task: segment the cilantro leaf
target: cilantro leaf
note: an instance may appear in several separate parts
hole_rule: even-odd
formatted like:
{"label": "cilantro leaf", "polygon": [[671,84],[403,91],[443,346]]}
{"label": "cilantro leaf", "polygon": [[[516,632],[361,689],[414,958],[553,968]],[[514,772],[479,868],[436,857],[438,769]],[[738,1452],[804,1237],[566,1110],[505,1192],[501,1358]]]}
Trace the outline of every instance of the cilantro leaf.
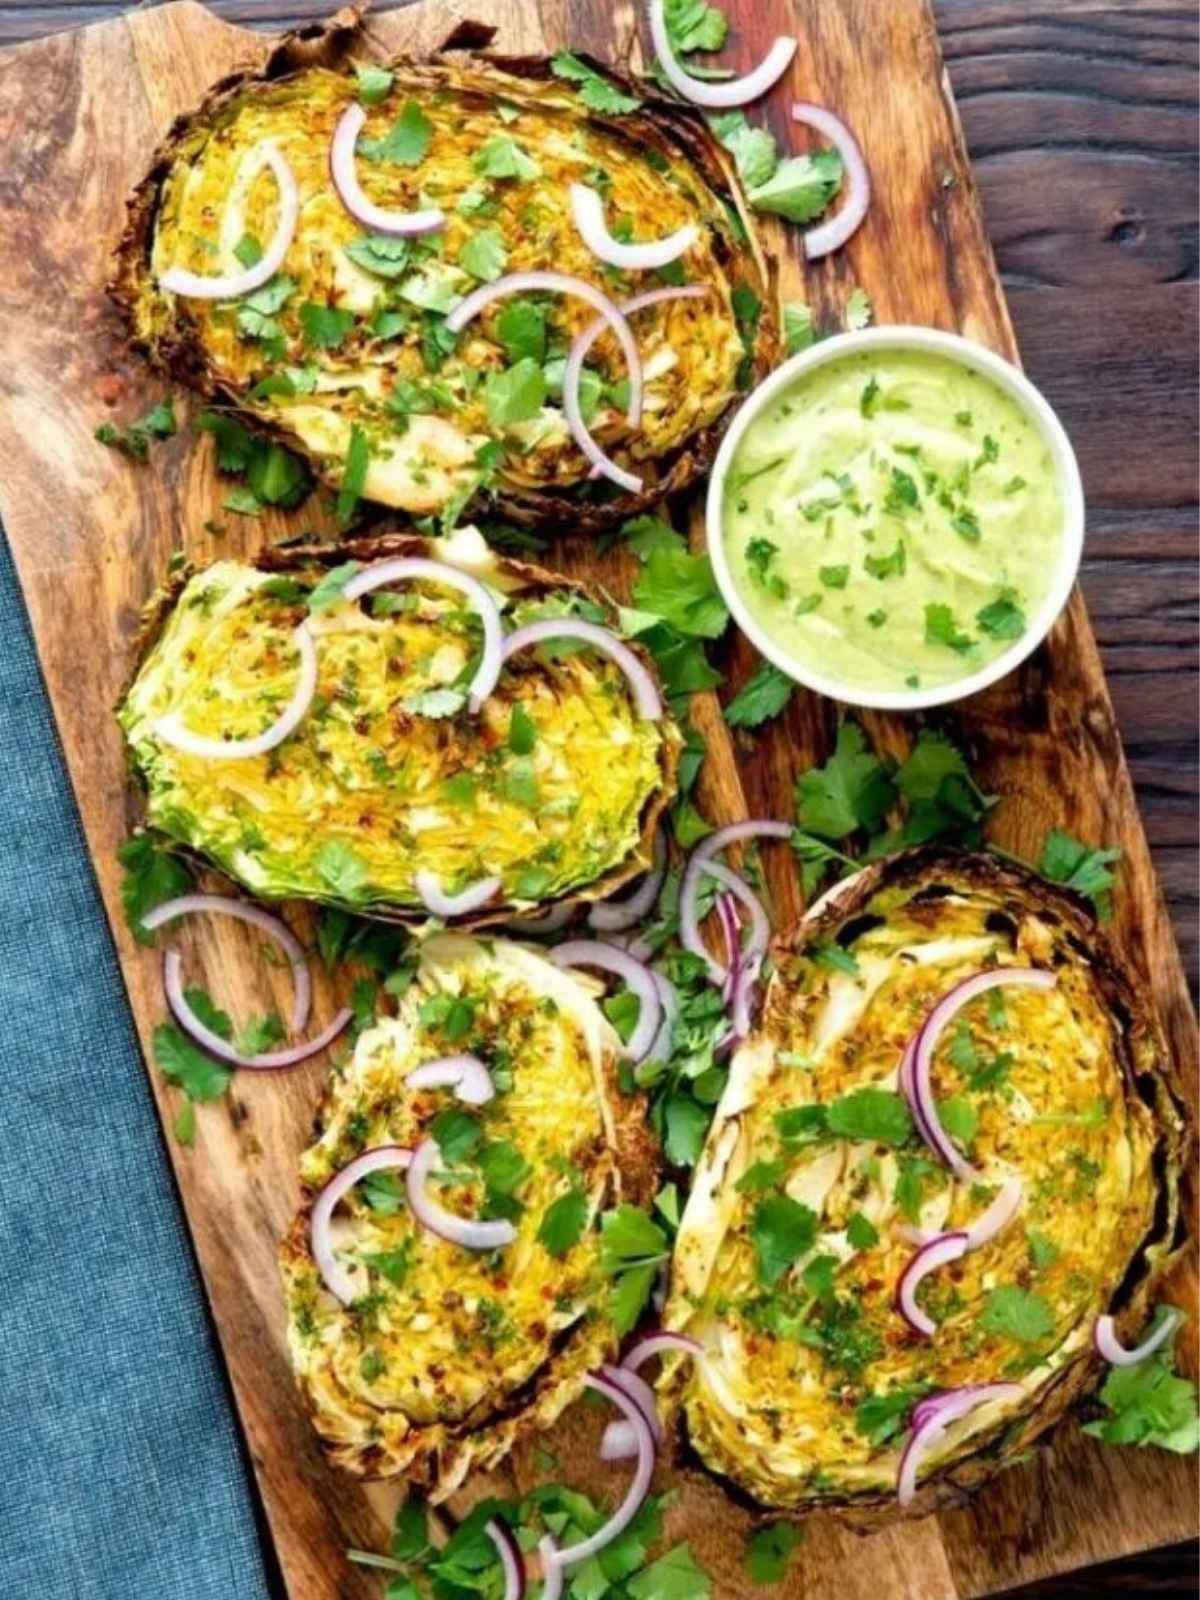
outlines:
{"label": "cilantro leaf", "polygon": [[354,313],[349,310],[306,301],[299,307],[299,317],[305,342],[308,346],[318,349],[337,349],[342,345],[354,324]]}
{"label": "cilantro leaf", "polygon": [[835,751],[826,764],[803,773],[796,783],[797,821],[802,830],[829,839],[840,839],[860,828],[873,833],[895,800],[895,790],[884,766],[868,748],[862,730],[854,722],[844,721],[839,729]]}
{"label": "cilantro leaf", "polygon": [[912,1406],[929,1391],[929,1384],[916,1384],[894,1390],[884,1395],[869,1395],[855,1407],[855,1426],[858,1432],[866,1436],[873,1447],[879,1447],[904,1429]]}
{"label": "cilantro leaf", "polygon": [[623,1204],[601,1217],[601,1269],[615,1280],[610,1297],[610,1313],[619,1336],[625,1334],[635,1325],[648,1299],[656,1277],[659,1264],[669,1258],[669,1244],[666,1233],[639,1207]]}
{"label": "cilantro leaf", "polygon": [[566,1256],[582,1236],[587,1221],[588,1199],[583,1188],[573,1187],[548,1206],[542,1218],[537,1235],[538,1240],[552,1257],[560,1259]]}
{"label": "cilantro leaf", "polygon": [[358,153],[367,160],[406,166],[416,166],[425,158],[434,128],[416,100],[409,100],[383,139],[359,138]]}
{"label": "cilantro leaf", "polygon": [[874,315],[873,305],[865,290],[857,286],[851,293],[847,301],[844,316],[844,323],[847,331],[860,331],[869,325]]}
{"label": "cilantro leaf", "polygon": [[972,649],[976,641],[962,631],[951,607],[943,602],[929,602],[924,607],[926,642],[942,644],[960,654]]}
{"label": "cilantro leaf", "polygon": [[630,1600],[708,1600],[712,1592],[711,1583],[706,1573],[697,1564],[688,1545],[684,1543],[674,1548],[629,1579],[625,1587]]}
{"label": "cilantro leaf", "polygon": [[535,301],[515,297],[505,302],[496,319],[496,336],[513,364],[526,357],[540,364],[544,362],[546,353],[546,314],[544,308]]}
{"label": "cilantro leaf", "polygon": [[357,92],[360,102],[368,107],[381,103],[390,92],[394,79],[394,74],[390,71],[374,64],[356,65]]}
{"label": "cilantro leaf", "polygon": [[342,602],[345,586],[360,569],[360,563],[353,559],[327,570],[308,595],[308,607],[311,612],[320,612],[334,605]]}
{"label": "cilantro leaf", "polygon": [[786,348],[789,356],[808,348],[817,340],[818,336],[814,327],[811,309],[805,303],[793,302],[784,305],[783,318]]}
{"label": "cilantro leaf", "polygon": [[772,1195],[759,1202],[751,1220],[750,1232],[758,1257],[758,1275],[761,1282],[768,1286],[775,1284],[812,1245],[816,1237],[818,1218],[812,1209],[786,1195]]}
{"label": "cilantro leaf", "polygon": [[269,1050],[272,1045],[282,1042],[287,1035],[281,1020],[277,1014],[272,1013],[251,1020],[239,1034],[236,1045],[239,1054],[249,1057],[261,1054]]}
{"label": "cilantro leaf", "polygon": [[712,115],[709,119],[710,126],[718,141],[733,155],[739,176],[747,190],[765,185],[774,174],[778,165],[776,141],[768,130],[751,126],[742,110],[734,110]]}
{"label": "cilantro leaf", "polygon": [[751,1581],[757,1584],[777,1584],[784,1580],[793,1550],[803,1539],[802,1531],[793,1524],[782,1522],[753,1530],[747,1541],[744,1558],[745,1569]]}
{"label": "cilantro leaf", "polygon": [[151,439],[172,436],[177,430],[172,397],[168,396],[127,428],[122,429],[109,422],[98,425],[94,435],[98,442],[119,450],[136,460],[143,461],[147,460]]}
{"label": "cilantro leaf", "polygon": [[398,278],[407,270],[411,252],[411,242],[407,237],[376,234],[368,234],[352,240],[343,247],[345,255],[357,265],[376,276],[384,278]]}
{"label": "cilantro leaf", "polygon": [[837,151],[831,148],[787,158],[780,162],[767,180],[748,189],[747,197],[753,209],[782,216],[789,221],[800,223],[812,220],[826,210],[841,188],[844,166]]}
{"label": "cilantro leaf", "polygon": [[120,889],[121,901],[130,931],[138,942],[145,945],[153,945],[153,934],[142,926],[142,918],[160,904],[187,893],[193,884],[192,872],[183,859],[164,846],[151,833],[138,833],[123,842],[117,851],[117,859],[125,870]]}
{"label": "cilantro leaf", "polygon": [[848,1221],[846,1231],[848,1241],[857,1251],[871,1248],[878,1243],[880,1236],[876,1226],[861,1212],[855,1212]]}
{"label": "cilantro leaf", "polygon": [[572,52],[563,51],[556,54],[551,61],[552,72],[560,79],[579,85],[579,97],[588,108],[601,114],[618,116],[636,111],[643,104],[640,100],[623,92],[606,77]]}
{"label": "cilantro leaf", "polygon": [[1100,920],[1107,921],[1111,915],[1111,890],[1116,878],[1109,868],[1121,860],[1123,853],[1120,848],[1092,848],[1082,843],[1063,830],[1054,829],[1046,837],[1037,868],[1046,877],[1075,890],[1091,900]]}
{"label": "cilantro leaf", "polygon": [[502,275],[507,265],[508,255],[503,232],[497,227],[492,226],[480,229],[468,237],[459,251],[458,262],[463,269],[482,282],[493,282]]}
{"label": "cilantro leaf", "polygon": [[485,384],[485,392],[489,421],[496,427],[504,427],[528,421],[537,416],[546,402],[547,384],[542,366],[531,357],[526,357],[507,368],[489,374]]}
{"label": "cilantro leaf", "polygon": [[725,721],[731,727],[757,727],[780,713],[788,704],[795,686],[793,680],[770,662],[765,660],[757,667],[751,677],[724,710]]}
{"label": "cilantro leaf", "polygon": [[539,177],[541,170],[537,162],[513,139],[497,134],[487,141],[474,155],[473,162],[476,171],[483,176],[498,179],[513,179],[526,180]]}
{"label": "cilantro leaf", "polygon": [[907,550],[903,540],[899,539],[894,549],[885,556],[867,555],[864,559],[864,567],[869,575],[881,581],[892,575],[904,576],[907,566]]}
{"label": "cilantro leaf", "polygon": [[666,0],[664,15],[669,39],[676,53],[709,52],[720,50],[726,42],[728,31],[728,21],[721,11],[702,0]]}
{"label": "cilantro leaf", "polygon": [[1036,1270],[1043,1271],[1054,1264],[1061,1257],[1061,1247],[1047,1235],[1035,1229],[1027,1229],[1027,1242],[1030,1259]]}
{"label": "cilantro leaf", "polygon": [[322,880],[333,892],[346,899],[355,899],[366,886],[369,875],[367,865],[344,840],[325,840],[316,852],[313,863]]}
{"label": "cilantro leaf", "polygon": [[706,555],[693,556],[689,552],[661,544],[651,550],[634,590],[635,603],[687,636],[716,639],[726,628],[729,613],[715,582],[710,558]]}
{"label": "cilantro leaf", "polygon": [[1027,629],[1027,620],[1024,612],[1007,593],[1003,595],[976,612],[976,621],[981,630],[994,639],[1014,639],[1020,637]]}
{"label": "cilantro leaf", "polygon": [[344,527],[352,521],[365,485],[370,461],[370,447],[366,433],[358,424],[351,426],[350,438],[337,495],[335,513],[339,524]]}
{"label": "cilantro leaf", "polygon": [[458,1106],[449,1106],[437,1114],[430,1124],[430,1132],[437,1143],[442,1157],[450,1167],[457,1167],[469,1159],[477,1148],[482,1138],[482,1127],[477,1118]]}
{"label": "cilantro leaf", "polygon": [[1054,1332],[1054,1318],[1049,1302],[1040,1296],[1014,1285],[1002,1285],[988,1291],[978,1325],[985,1331],[1023,1343],[1040,1343]]}
{"label": "cilantro leaf", "polygon": [[[1200,1419],[1196,1385],[1175,1373],[1172,1344],[1130,1367],[1111,1369],[1098,1397],[1110,1415],[1084,1425],[1084,1431],[1106,1443],[1141,1446],[1156,1446],[1178,1454],[1190,1454],[1200,1448]],[[1159,1325],[1157,1315],[1151,1327]]]}
{"label": "cilantro leaf", "polygon": [[940,1178],[942,1169],[922,1156],[901,1158],[893,1198],[908,1220],[914,1224],[919,1223],[926,1184]]}
{"label": "cilantro leaf", "polygon": [[183,1090],[192,1102],[210,1102],[219,1098],[226,1092],[233,1076],[232,1069],[213,1059],[195,1045],[173,1023],[161,1023],[154,1029],[153,1044],[155,1059],[165,1078]]}
{"label": "cilantro leaf", "polygon": [[827,1127],[835,1136],[853,1140],[878,1142],[896,1146],[903,1145],[913,1132],[913,1121],[908,1106],[900,1095],[892,1091],[869,1087],[855,1091],[832,1102],[827,1109]]}

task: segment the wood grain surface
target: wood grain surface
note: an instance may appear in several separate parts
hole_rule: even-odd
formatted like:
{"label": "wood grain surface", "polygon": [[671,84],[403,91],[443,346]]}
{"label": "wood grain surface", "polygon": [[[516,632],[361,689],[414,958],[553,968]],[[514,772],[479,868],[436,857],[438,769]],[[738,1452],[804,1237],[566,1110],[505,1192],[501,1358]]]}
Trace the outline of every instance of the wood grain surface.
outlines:
{"label": "wood grain surface", "polygon": [[[68,762],[144,1044],[162,1011],[156,958],[132,945],[120,919],[114,851],[130,815],[122,756],[109,710],[125,674],[137,612],[175,549],[212,556],[201,526],[221,501],[209,449],[184,430],[139,471],[95,446],[91,432],[106,407],[126,419],[161,391],[125,354],[100,292],[125,193],[171,119],[227,71],[260,58],[262,42],[185,1],[23,47],[0,63],[0,214],[3,264],[0,506],[21,575]],[[742,66],[781,28],[802,37],[789,91],[838,106],[858,130],[879,180],[872,216],[844,254],[807,275],[788,257],[784,290],[835,321],[853,285],[869,290],[879,319],[957,327],[1009,355],[1016,348],[952,102],[944,92],[936,30],[923,0],[847,0],[797,9],[784,0],[727,6],[754,18],[729,53]],[[293,1396],[283,1345],[274,1245],[296,1201],[295,1156],[305,1141],[320,1076],[313,1066],[280,1081],[241,1083],[228,1102],[201,1115],[196,1150],[171,1152],[251,1455],[291,1600],[368,1600],[380,1584],[345,1567],[344,1546],[380,1546],[395,1493],[342,1482],[325,1471]],[[1159,677],[1183,679],[1184,625],[1156,621],[1163,594],[1186,604],[1188,475],[1182,463],[1194,344],[1168,308],[1153,360],[1116,287],[1096,310],[1047,389],[1069,415],[1094,499],[1088,558],[1124,562],[1123,584],[1097,590],[1101,623],[1126,650],[1130,727],[1165,776],[1195,728],[1135,681],[1165,654]],[[787,1587],[817,1597],[974,1596],[1193,1533],[1195,1464],[1151,1452],[1102,1451],[1070,1425],[1038,1461],[1012,1470],[969,1508],[860,1540],[817,1517]],[[1181,1079],[1194,1095],[1194,1024],[1082,601],[1078,595],[1045,650],[955,719],[989,786],[1003,794],[997,840],[1028,855],[1054,824],[1128,852],[1115,930],[1128,961],[1153,992]],[[1132,57],[1163,87],[1167,114],[1130,119],[1145,183],[1167,185],[1159,166],[1188,157],[1187,119],[1174,114],[1171,45],[1179,14],[1136,4],[1094,26],[1088,7],[1067,3],[1023,48],[1062,59],[1046,160],[1085,144],[1093,90],[1080,58],[1094,54],[1117,79]],[[504,49],[581,46],[622,59],[637,46],[633,9],[592,0],[433,0],[371,20],[371,48],[431,49],[465,11],[499,21]],[[717,821],[753,810],[789,815],[791,777],[826,751],[837,709],[799,694],[783,723],[734,747],[711,701],[698,718],[711,734],[702,795]],[[1064,198],[1061,176],[1013,186],[1006,215],[1027,295],[1042,294],[1054,229],[1091,239],[1110,192],[1098,166]],[[691,1538],[721,1600],[741,1598],[743,1518],[714,1490],[689,1490],[671,1511],[670,1532]],[[1004,7],[944,0],[947,47],[972,59],[978,102],[1008,95],[994,84],[1029,82],[1005,35]],[[186,954],[231,1010],[262,1004],[263,971],[250,942],[225,929],[189,933]],[[569,1477],[613,1490],[622,1475],[592,1468],[596,1419],[573,1417],[553,1444]],[[577,546],[559,551],[563,563],[623,583],[620,561]],[[1001,107],[982,124],[984,161],[1002,162],[1011,137]],[[1143,396],[1143,431],[1099,402],[1111,389]],[[285,532],[286,517],[232,529],[223,551]],[[881,747],[901,751],[912,730],[898,719],[866,718]],[[781,860],[771,874],[777,907],[797,911],[795,879]],[[1143,226],[1145,194],[1133,177],[1116,229]],[[728,652],[731,689],[751,670],[751,652],[738,643]],[[782,92],[766,108],[776,133],[793,143]],[[1159,241],[1153,259],[1128,270],[1167,272],[1169,248]],[[1128,544],[1146,526],[1148,550],[1133,560]],[[1149,502],[1162,514],[1144,526],[1136,514]],[[520,1457],[514,1474],[527,1484],[532,1463]],[[1194,1268],[1178,1290],[1195,1301]],[[165,1118],[175,1110],[154,1074]],[[1085,247],[1067,252],[1086,276]]]}

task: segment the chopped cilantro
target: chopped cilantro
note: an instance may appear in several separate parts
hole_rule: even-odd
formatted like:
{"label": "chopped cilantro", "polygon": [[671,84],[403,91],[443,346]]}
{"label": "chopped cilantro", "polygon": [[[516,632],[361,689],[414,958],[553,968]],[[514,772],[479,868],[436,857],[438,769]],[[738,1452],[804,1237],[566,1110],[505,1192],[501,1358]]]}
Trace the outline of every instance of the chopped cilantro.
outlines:
{"label": "chopped cilantro", "polygon": [[779,162],[771,176],[762,183],[748,188],[747,197],[753,209],[781,216],[792,222],[799,223],[810,221],[825,211],[841,189],[844,165],[837,151],[830,148],[787,158]]}
{"label": "chopped cilantro", "polygon": [[556,77],[579,85],[579,97],[588,108],[603,115],[624,115],[637,110],[643,102],[623,92],[606,77],[572,52],[561,51],[552,58],[551,67]]}
{"label": "chopped cilantro", "polygon": [[1027,620],[1024,612],[1007,593],[977,611],[976,622],[983,632],[995,639],[1016,639],[1026,631]]}
{"label": "chopped cilantro", "polygon": [[352,311],[311,302],[306,302],[299,307],[299,317],[306,346],[317,349],[336,349],[341,346],[354,324],[354,315]]}
{"label": "chopped cilantro", "polygon": [[153,936],[142,924],[142,918],[160,904],[187,893],[192,888],[193,874],[185,861],[151,833],[139,832],[118,846],[117,858],[124,870],[120,891],[122,904],[130,931],[138,942],[147,945],[153,944]]}
{"label": "chopped cilantro", "polygon": [[974,647],[976,641],[961,631],[951,606],[940,602],[929,602],[924,607],[926,642],[942,644],[959,653],[964,653]]}
{"label": "chopped cilantro", "polygon": [[588,1199],[583,1188],[573,1187],[552,1202],[543,1215],[538,1231],[538,1240],[552,1257],[560,1259],[566,1256],[582,1236],[587,1221]]}
{"label": "chopped cilantro", "polygon": [[794,688],[793,680],[771,663],[763,660],[750,678],[734,698],[725,708],[725,720],[729,727],[755,728],[780,713],[788,704]]}
{"label": "chopped cilantro", "polygon": [[355,66],[358,99],[366,106],[372,106],[380,103],[389,95],[394,79],[394,73],[373,63]]}
{"label": "chopped cilantro", "polygon": [[1054,1332],[1054,1319],[1050,1304],[1043,1297],[1014,1285],[1001,1285],[988,1291],[979,1324],[984,1331],[1022,1343],[1040,1343]]}
{"label": "chopped cilantro", "polygon": [[177,429],[172,397],[168,396],[127,428],[121,429],[111,423],[102,423],[95,429],[95,438],[101,443],[121,451],[136,460],[147,460],[150,442],[154,439],[173,436]]}
{"label": "chopped cilantro", "polygon": [[345,899],[356,899],[367,885],[369,874],[366,864],[345,841],[331,839],[323,842],[315,853],[313,864],[324,883],[335,893]]}
{"label": "chopped cilantro", "polygon": [[357,153],[367,160],[406,166],[417,166],[425,158],[434,128],[416,100],[409,100],[383,139],[359,138]]}
{"label": "chopped cilantro", "polygon": [[790,1268],[799,1257],[810,1249],[816,1238],[818,1218],[813,1210],[788,1196],[780,1194],[768,1196],[759,1202],[754,1211],[749,1230],[757,1253],[759,1281],[768,1286],[775,1284]]}
{"label": "chopped cilantro", "polygon": [[1123,852],[1120,848],[1092,848],[1082,843],[1063,830],[1054,829],[1046,836],[1037,868],[1045,877],[1065,885],[1090,899],[1100,920],[1105,921],[1111,917],[1111,892],[1115,879],[1110,867],[1121,860]]}
{"label": "chopped cilantro", "polygon": [[744,1558],[745,1569],[751,1581],[757,1584],[780,1584],[785,1578],[793,1550],[802,1540],[803,1532],[791,1523],[782,1522],[755,1529],[747,1540]]}

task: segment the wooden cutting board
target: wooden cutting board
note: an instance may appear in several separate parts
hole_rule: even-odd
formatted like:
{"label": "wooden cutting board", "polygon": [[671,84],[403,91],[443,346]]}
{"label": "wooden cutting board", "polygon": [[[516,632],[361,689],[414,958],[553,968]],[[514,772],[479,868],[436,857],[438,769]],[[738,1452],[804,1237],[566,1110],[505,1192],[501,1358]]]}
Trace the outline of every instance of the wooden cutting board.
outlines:
{"label": "wooden cutting board", "polygon": [[[264,39],[224,24],[190,0],[8,50],[0,61],[0,508],[16,558],[66,756],[144,1045],[163,1012],[157,956],[132,944],[121,917],[115,852],[133,815],[112,708],[126,675],[138,611],[176,550],[206,561],[312,525],[311,510],[249,521],[227,516],[220,541],[203,530],[222,500],[208,441],[184,428],[139,468],[93,442],[97,422],[139,416],[162,389],[124,350],[101,290],[128,191],[174,117],[194,105],[211,82],[262,59]],[[800,265],[797,230],[776,229],[786,297],[807,300],[820,322],[838,325],[853,287],[868,291],[878,320],[958,329],[1012,358],[1015,349],[927,0],[726,0],[725,10],[746,20],[727,56],[744,71],[779,30],[801,38],[790,80],[764,110],[780,141],[799,146],[786,106],[796,96],[836,106],[857,130],[876,178],[873,210],[849,248],[814,270]],[[288,1076],[238,1079],[226,1102],[201,1111],[195,1149],[168,1143],[290,1600],[379,1600],[381,1579],[346,1565],[344,1547],[384,1548],[396,1493],[338,1478],[325,1469],[294,1397],[285,1349],[274,1250],[298,1198],[294,1162],[308,1135],[322,1067],[314,1064]],[[1195,1464],[1155,1452],[1103,1450],[1067,1424],[1038,1461],[1013,1468],[968,1508],[862,1539],[816,1517],[783,1589],[819,1600],[967,1597],[1187,1536],[1194,1530]],[[1182,1082],[1194,1100],[1194,1027],[1182,973],[1153,874],[1090,626],[1078,595],[1046,646],[1004,683],[964,707],[955,722],[986,787],[1004,796],[992,834],[1006,848],[1031,857],[1052,825],[1126,851],[1114,930],[1128,962],[1151,991]],[[430,0],[371,18],[359,54],[433,50],[467,13],[499,25],[498,48],[516,53],[578,46],[621,62],[638,59],[638,14],[625,0]],[[790,814],[793,776],[828,752],[838,708],[799,691],[785,717],[757,735],[729,735],[714,697],[698,699],[694,716],[710,738],[700,800],[713,819]],[[670,1536],[690,1539],[721,1600],[757,1594],[741,1574],[746,1519],[715,1490],[687,1489],[668,1514]],[[262,1008],[264,980],[286,995],[239,928],[189,931],[188,960],[235,1014]],[[593,1465],[597,1418],[570,1418],[551,1439],[565,1479],[612,1495],[624,1474]],[[620,590],[629,576],[621,556],[574,545],[554,557]],[[902,718],[863,718],[878,747],[901,755],[913,731]],[[797,884],[780,861],[771,888],[782,917],[798,912]],[[730,691],[753,669],[753,651],[741,640],[729,648]],[[150,1075],[168,1128],[177,1108],[157,1071]],[[1181,1271],[1178,1296],[1195,1307],[1195,1267]],[[528,1451],[512,1467],[522,1488],[534,1480]],[[318,980],[323,1015],[334,999]],[[512,1488],[507,1472],[486,1487]]]}

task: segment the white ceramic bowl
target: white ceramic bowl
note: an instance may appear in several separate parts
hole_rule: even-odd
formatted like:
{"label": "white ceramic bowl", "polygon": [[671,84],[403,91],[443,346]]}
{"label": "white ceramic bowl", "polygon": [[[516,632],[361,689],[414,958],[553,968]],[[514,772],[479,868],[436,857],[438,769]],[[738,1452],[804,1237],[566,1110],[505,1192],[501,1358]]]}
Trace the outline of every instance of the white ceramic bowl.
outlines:
{"label": "white ceramic bowl", "polygon": [[[718,585],[736,623],[762,655],[794,680],[820,694],[852,705],[894,711],[913,711],[966,698],[1000,680],[1042,643],[1071,594],[1081,558],[1084,529],[1084,498],[1077,461],[1062,424],[1048,402],[1016,367],[974,342],[960,336],[917,326],[892,326],[839,335],[822,341],[785,362],[746,399],[725,435],[712,470],[707,499],[708,548]],[[920,351],[943,356],[986,376],[1013,399],[1037,429],[1049,450],[1059,480],[1064,518],[1056,573],[1045,597],[1020,638],[983,668],[956,681],[924,689],[872,690],[825,676],[806,662],[795,659],[751,616],[733,579],[726,556],[723,524],[724,484],[736,450],[748,426],[778,394],[800,376],[841,357],[871,351]]]}

